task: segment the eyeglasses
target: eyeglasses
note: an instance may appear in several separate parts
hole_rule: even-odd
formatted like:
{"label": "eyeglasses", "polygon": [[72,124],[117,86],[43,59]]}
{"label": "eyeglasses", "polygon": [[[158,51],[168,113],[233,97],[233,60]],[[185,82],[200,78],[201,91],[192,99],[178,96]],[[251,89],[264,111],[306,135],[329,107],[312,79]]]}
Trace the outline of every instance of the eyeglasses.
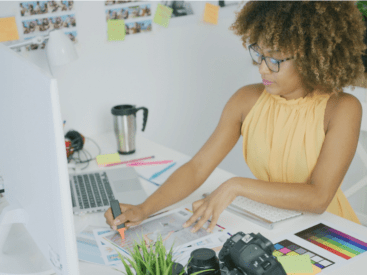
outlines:
{"label": "eyeglasses", "polygon": [[256,43],[249,45],[249,51],[252,58],[254,62],[260,65],[262,62],[262,60],[265,60],[265,62],[269,69],[274,72],[279,72],[280,63],[285,61],[293,59],[294,57],[287,58],[282,60],[278,60],[270,57],[265,57],[253,48]]}

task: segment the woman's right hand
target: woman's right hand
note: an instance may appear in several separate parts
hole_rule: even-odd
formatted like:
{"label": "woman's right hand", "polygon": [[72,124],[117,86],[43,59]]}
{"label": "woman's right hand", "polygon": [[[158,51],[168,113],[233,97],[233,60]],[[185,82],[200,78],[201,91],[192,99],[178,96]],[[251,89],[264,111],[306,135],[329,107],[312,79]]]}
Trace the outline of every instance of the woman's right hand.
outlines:
{"label": "woman's right hand", "polygon": [[[125,223],[125,228],[127,229],[132,226],[138,225],[146,219],[148,218],[142,207],[142,205],[135,205],[119,203],[122,215],[120,215],[114,219],[113,218],[111,207],[106,211],[104,215],[106,219],[106,223],[114,230],[116,230],[117,226],[118,225],[124,223]],[[119,220],[118,222],[116,221]]]}

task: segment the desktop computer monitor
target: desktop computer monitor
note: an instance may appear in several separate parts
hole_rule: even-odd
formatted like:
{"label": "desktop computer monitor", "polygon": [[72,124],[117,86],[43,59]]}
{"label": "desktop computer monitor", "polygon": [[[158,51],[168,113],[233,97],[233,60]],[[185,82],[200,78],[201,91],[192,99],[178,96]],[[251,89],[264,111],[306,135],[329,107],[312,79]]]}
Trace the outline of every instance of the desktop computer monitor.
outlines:
{"label": "desktop computer monitor", "polygon": [[4,194],[6,207],[2,211],[0,215],[0,274],[79,274],[79,266],[74,226],[65,144],[56,79],[22,56],[5,46],[0,44],[0,81],[1,85],[0,100],[0,174],[3,180],[5,190]]}

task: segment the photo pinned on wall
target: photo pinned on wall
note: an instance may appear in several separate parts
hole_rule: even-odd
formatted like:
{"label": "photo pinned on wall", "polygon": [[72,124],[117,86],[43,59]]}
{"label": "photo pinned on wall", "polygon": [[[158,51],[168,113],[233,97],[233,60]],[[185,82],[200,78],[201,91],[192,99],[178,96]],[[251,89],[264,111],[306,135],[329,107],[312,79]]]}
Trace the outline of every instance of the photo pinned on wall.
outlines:
{"label": "photo pinned on wall", "polygon": [[[158,1],[156,6],[160,5],[168,8],[173,11],[169,16],[169,21],[168,26],[161,25],[157,23],[155,24],[157,31],[163,30],[169,28],[185,28],[192,25],[199,23],[201,19],[202,14],[206,1]],[[153,15],[157,12],[153,10]]]}
{"label": "photo pinned on wall", "polygon": [[[19,5],[19,11],[22,29],[19,31],[22,36],[22,40],[28,40],[33,38],[36,36],[47,36],[49,32],[55,29],[65,29],[65,32],[70,39],[75,43],[77,43],[76,34],[77,36],[77,25],[74,5],[74,1],[22,1]],[[39,45],[35,44],[29,45],[25,47],[27,51],[44,49],[47,41]]]}
{"label": "photo pinned on wall", "polygon": [[33,16],[43,14],[59,12],[63,12],[70,11],[74,10],[74,1],[31,1],[23,2],[23,1],[19,3],[20,14],[22,17]]}
{"label": "photo pinned on wall", "polygon": [[150,32],[152,29],[152,21],[151,19],[149,20],[140,21],[136,22],[126,23],[125,22],[126,34],[132,34],[139,33]]}
{"label": "photo pinned on wall", "polygon": [[171,18],[180,17],[194,14],[193,9],[191,3],[190,3],[186,1],[161,1],[160,4],[161,4],[168,7],[172,9],[172,11]]}
{"label": "photo pinned on wall", "polygon": [[109,35],[109,29],[113,26],[110,24],[108,24],[109,20],[120,20],[123,22],[125,29],[125,35],[141,33],[148,32],[152,32],[152,6],[149,2],[133,1],[105,1],[105,6],[108,6],[105,8],[106,24],[107,41],[122,41],[126,38],[124,35],[122,39],[113,39],[114,35]]}
{"label": "photo pinned on wall", "polygon": [[138,18],[143,17],[147,17],[151,16],[151,5],[149,4],[134,6],[129,7],[121,8],[106,9],[106,20],[115,19],[121,19],[125,20]]}
{"label": "photo pinned on wall", "polygon": [[[26,51],[31,51],[35,50],[44,49],[46,46],[48,40],[45,40],[43,43],[39,44],[32,44],[25,46]],[[77,39],[77,31],[65,31],[65,33],[74,44],[75,44],[78,42]],[[36,36],[32,36],[30,37],[26,37],[25,40],[28,40],[33,38]],[[19,53],[19,50],[18,51]]]}
{"label": "photo pinned on wall", "polygon": [[41,33],[46,31],[50,31],[54,29],[71,28],[76,27],[76,23],[75,14],[71,14],[67,15],[57,16],[46,18],[33,19],[22,21],[23,29],[23,34],[36,34]]}

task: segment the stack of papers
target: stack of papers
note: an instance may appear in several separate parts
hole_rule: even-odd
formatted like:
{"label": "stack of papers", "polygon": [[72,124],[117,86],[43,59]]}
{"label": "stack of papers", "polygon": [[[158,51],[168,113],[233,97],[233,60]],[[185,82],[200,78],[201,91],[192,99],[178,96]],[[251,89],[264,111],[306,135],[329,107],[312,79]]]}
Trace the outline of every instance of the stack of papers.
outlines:
{"label": "stack of papers", "polygon": [[155,185],[158,186],[162,185],[171,175],[174,172],[179,168],[186,163],[192,159],[189,157],[185,157],[174,161],[174,162],[166,164],[152,166],[148,165],[134,167],[139,176],[148,181],[149,181]]}
{"label": "stack of papers", "polygon": [[125,231],[125,239],[122,240],[120,234],[116,231],[112,230],[108,227],[87,226],[77,235],[78,253],[80,260],[102,264],[109,266],[114,269],[125,272],[125,268],[118,256],[117,251],[121,254],[132,270],[133,268],[126,258],[131,258],[127,248],[133,249],[134,241],[140,243],[143,237],[149,251],[149,246],[157,241],[160,235],[164,241],[164,245],[167,252],[173,247],[173,260],[185,266],[190,258],[190,253],[196,249],[204,247],[213,249],[216,252],[217,256],[225,241],[233,234],[233,230],[217,224],[213,229],[213,233],[207,233],[206,229],[210,224],[209,220],[195,234],[190,231],[196,224],[183,229],[182,224],[188,220],[192,214],[191,203],[167,212],[163,212],[145,220],[140,225],[134,226]]}

